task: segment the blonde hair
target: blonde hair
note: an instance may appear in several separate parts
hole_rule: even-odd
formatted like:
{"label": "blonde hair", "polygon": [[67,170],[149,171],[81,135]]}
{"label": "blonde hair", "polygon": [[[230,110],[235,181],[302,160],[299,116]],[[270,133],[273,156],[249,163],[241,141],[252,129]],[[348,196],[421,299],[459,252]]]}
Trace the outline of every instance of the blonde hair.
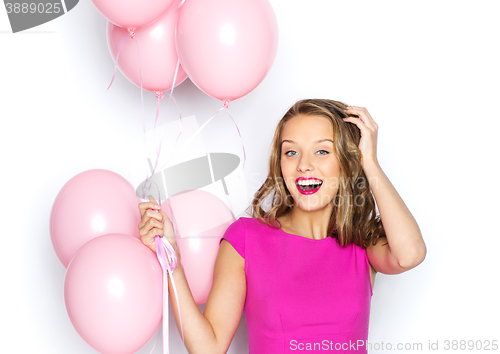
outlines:
{"label": "blonde hair", "polygon": [[[279,228],[276,224],[277,218],[287,214],[291,211],[294,205],[294,200],[284,182],[281,169],[281,142],[283,128],[287,121],[296,116],[301,115],[321,116],[327,118],[333,124],[334,149],[340,165],[340,180],[339,189],[334,199],[334,205],[329,223],[327,236],[336,238],[341,246],[353,243],[364,248],[368,247],[370,243],[374,244],[379,237],[386,236],[380,217],[376,212],[375,201],[365,174],[362,167],[362,154],[358,147],[361,136],[359,128],[355,124],[341,120],[349,115],[344,112],[347,106],[341,102],[324,99],[307,99],[298,101],[289,109],[277,125],[271,146],[268,177],[255,194],[252,204],[247,209],[247,214],[272,227]],[[262,205],[268,195],[271,199],[269,211],[263,210]],[[361,206],[356,202],[362,200]]]}

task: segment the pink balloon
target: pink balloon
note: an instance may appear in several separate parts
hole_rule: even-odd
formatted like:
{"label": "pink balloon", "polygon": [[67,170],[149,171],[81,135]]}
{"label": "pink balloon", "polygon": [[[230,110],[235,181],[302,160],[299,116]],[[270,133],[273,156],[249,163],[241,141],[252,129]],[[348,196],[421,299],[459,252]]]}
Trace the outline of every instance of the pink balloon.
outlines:
{"label": "pink balloon", "polygon": [[55,200],[52,208],[50,220],[50,228],[52,244],[58,257],[66,268],[74,255],[85,243],[98,236],[111,233],[120,233],[134,236],[139,239],[138,226],[140,215],[138,208],[139,200],[132,185],[121,176],[113,172],[105,170],[90,170],[78,174],[66,183],[60,191]]}
{"label": "pink balloon", "polygon": [[118,26],[128,29],[135,30],[151,23],[157,19],[162,14],[174,3],[174,0],[143,0],[139,1],[135,0],[91,0],[91,1],[99,12],[108,20]]}
{"label": "pink balloon", "polygon": [[162,316],[162,270],[154,253],[134,237],[120,234],[109,234],[92,239],[79,250],[68,266],[64,286],[64,296],[66,308],[72,324],[83,339],[98,352],[108,354],[118,354],[134,353],[141,349],[152,337],[159,326]]}
{"label": "pink balloon", "polygon": [[[141,86],[140,77],[140,73],[142,76],[142,84],[144,89],[154,92],[160,92],[170,90],[172,86],[174,75],[177,65],[178,57],[175,45],[175,27],[180,10],[176,6],[172,6],[169,10],[162,14],[159,19],[147,26],[138,29],[135,33],[138,47],[133,39],[129,38],[125,39],[118,58],[118,66],[120,70],[127,79],[139,87]],[[129,33],[124,29],[114,25],[108,21],[107,30],[107,35],[108,45],[112,58],[115,60],[123,39]],[[180,65],[177,76],[175,86],[177,86],[188,77]],[[137,49],[139,47],[139,57]]]}
{"label": "pink balloon", "polygon": [[[197,305],[206,303],[212,284],[214,266],[219,247],[219,242],[225,231],[235,219],[230,209],[219,198],[208,192],[200,190],[193,190],[174,195],[168,199],[172,208],[178,233],[175,238],[180,252],[182,266],[194,299]],[[172,221],[172,214],[166,200],[162,205],[162,209]]]}
{"label": "pink balloon", "polygon": [[203,91],[209,95],[223,101],[231,101],[246,95],[259,85],[269,71],[276,55],[278,42],[278,28],[276,18],[272,8],[267,0],[188,0],[182,7],[177,26],[176,37],[177,51],[184,69],[192,81]]}

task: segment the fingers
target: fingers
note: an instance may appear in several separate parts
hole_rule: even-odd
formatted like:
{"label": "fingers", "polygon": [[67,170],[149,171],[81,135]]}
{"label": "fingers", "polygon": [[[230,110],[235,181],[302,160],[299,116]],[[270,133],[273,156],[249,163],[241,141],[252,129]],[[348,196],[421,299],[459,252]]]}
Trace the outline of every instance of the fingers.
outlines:
{"label": "fingers", "polygon": [[143,243],[149,243],[149,241],[154,239],[154,237],[158,235],[158,236],[163,237],[163,229],[153,228],[143,235],[141,235],[142,240],[143,238]]}
{"label": "fingers", "polygon": [[[357,125],[361,129],[364,125],[372,130],[377,130],[378,126],[377,125],[365,107],[348,106],[345,111],[346,113],[356,115],[360,118],[348,117],[343,120],[345,121],[351,122]],[[364,124],[357,124],[361,121]]]}
{"label": "fingers", "polygon": [[142,216],[143,216],[145,212],[149,209],[159,210],[160,208],[160,207],[153,197],[149,196],[150,201],[148,202],[143,202],[139,204],[139,208],[141,215]]}
{"label": "fingers", "polygon": [[365,129],[369,129],[368,128],[365,124],[362,119],[355,117],[348,117],[341,119],[345,122],[349,122],[355,124],[360,130],[362,133]]}
{"label": "fingers", "polygon": [[359,148],[364,157],[368,158],[363,160],[368,162],[370,156],[371,157],[376,160],[376,146],[378,127],[366,109],[367,108],[359,107],[348,106],[345,111],[347,114],[354,115],[358,116],[360,118],[352,117],[343,118],[343,121],[353,123],[359,128],[361,136],[359,144]]}
{"label": "fingers", "polygon": [[156,252],[155,242],[155,238],[156,234],[155,235],[155,230],[151,230],[149,233],[143,236],[141,236],[141,239],[142,243],[151,249]]}
{"label": "fingers", "polygon": [[139,234],[142,236],[146,234],[152,229],[155,228],[163,230],[164,226],[164,225],[161,220],[160,220],[153,218],[149,218],[145,220],[141,220],[141,222],[139,225]]}
{"label": "fingers", "polygon": [[172,221],[168,218],[167,214],[162,210],[158,211],[161,213],[163,217],[163,221],[165,233],[164,234],[167,238],[170,237],[174,237],[175,239],[175,235]]}
{"label": "fingers", "polygon": [[162,217],[163,223],[169,222],[170,224],[171,222],[171,221],[167,215],[164,211],[160,209],[158,212],[159,212],[159,213]]}
{"label": "fingers", "polygon": [[148,209],[150,210],[146,210],[141,219],[138,225],[139,230],[140,229],[143,228],[146,223],[151,219],[157,220],[158,222],[163,223],[163,215],[160,213],[154,210]]}
{"label": "fingers", "polygon": [[[166,236],[167,238],[174,235],[172,224],[167,215],[160,207],[156,201],[152,196],[149,196],[149,202],[143,202],[139,204],[139,208],[141,215],[141,220],[138,225],[139,230],[139,234],[144,245],[145,245],[156,253],[155,238],[157,235],[161,237]],[[175,237],[174,239],[174,245],[175,243]],[[172,241],[168,241],[172,244]],[[165,230],[167,230],[165,235]]]}
{"label": "fingers", "polygon": [[154,252],[156,252],[155,236],[163,237],[163,224],[158,221],[154,219],[150,219],[146,225],[140,230],[139,235],[140,233],[142,243],[148,247]]}

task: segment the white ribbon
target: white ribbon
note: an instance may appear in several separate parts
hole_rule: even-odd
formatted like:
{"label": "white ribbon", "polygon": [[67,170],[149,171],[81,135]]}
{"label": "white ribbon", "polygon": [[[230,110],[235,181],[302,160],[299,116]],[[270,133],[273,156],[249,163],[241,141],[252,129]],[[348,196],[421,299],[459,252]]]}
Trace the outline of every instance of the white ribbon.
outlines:
{"label": "white ribbon", "polygon": [[168,322],[169,318],[168,313],[168,276],[170,278],[177,302],[183,342],[184,342],[184,338],[179,300],[173,276],[173,272],[178,264],[176,253],[171,244],[164,238],[159,236],[155,236],[156,255],[163,270],[163,326],[162,330],[163,344],[163,354],[169,354],[169,339]]}

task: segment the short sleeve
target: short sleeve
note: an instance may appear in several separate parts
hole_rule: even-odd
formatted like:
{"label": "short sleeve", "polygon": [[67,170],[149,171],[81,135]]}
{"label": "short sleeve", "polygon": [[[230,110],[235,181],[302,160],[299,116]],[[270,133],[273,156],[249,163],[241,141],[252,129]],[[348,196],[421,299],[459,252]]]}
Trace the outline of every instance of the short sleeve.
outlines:
{"label": "short sleeve", "polygon": [[239,219],[233,222],[226,230],[223,236],[219,242],[219,246],[223,239],[226,239],[235,249],[244,259],[245,257],[245,229],[243,221],[243,218],[239,218]]}

